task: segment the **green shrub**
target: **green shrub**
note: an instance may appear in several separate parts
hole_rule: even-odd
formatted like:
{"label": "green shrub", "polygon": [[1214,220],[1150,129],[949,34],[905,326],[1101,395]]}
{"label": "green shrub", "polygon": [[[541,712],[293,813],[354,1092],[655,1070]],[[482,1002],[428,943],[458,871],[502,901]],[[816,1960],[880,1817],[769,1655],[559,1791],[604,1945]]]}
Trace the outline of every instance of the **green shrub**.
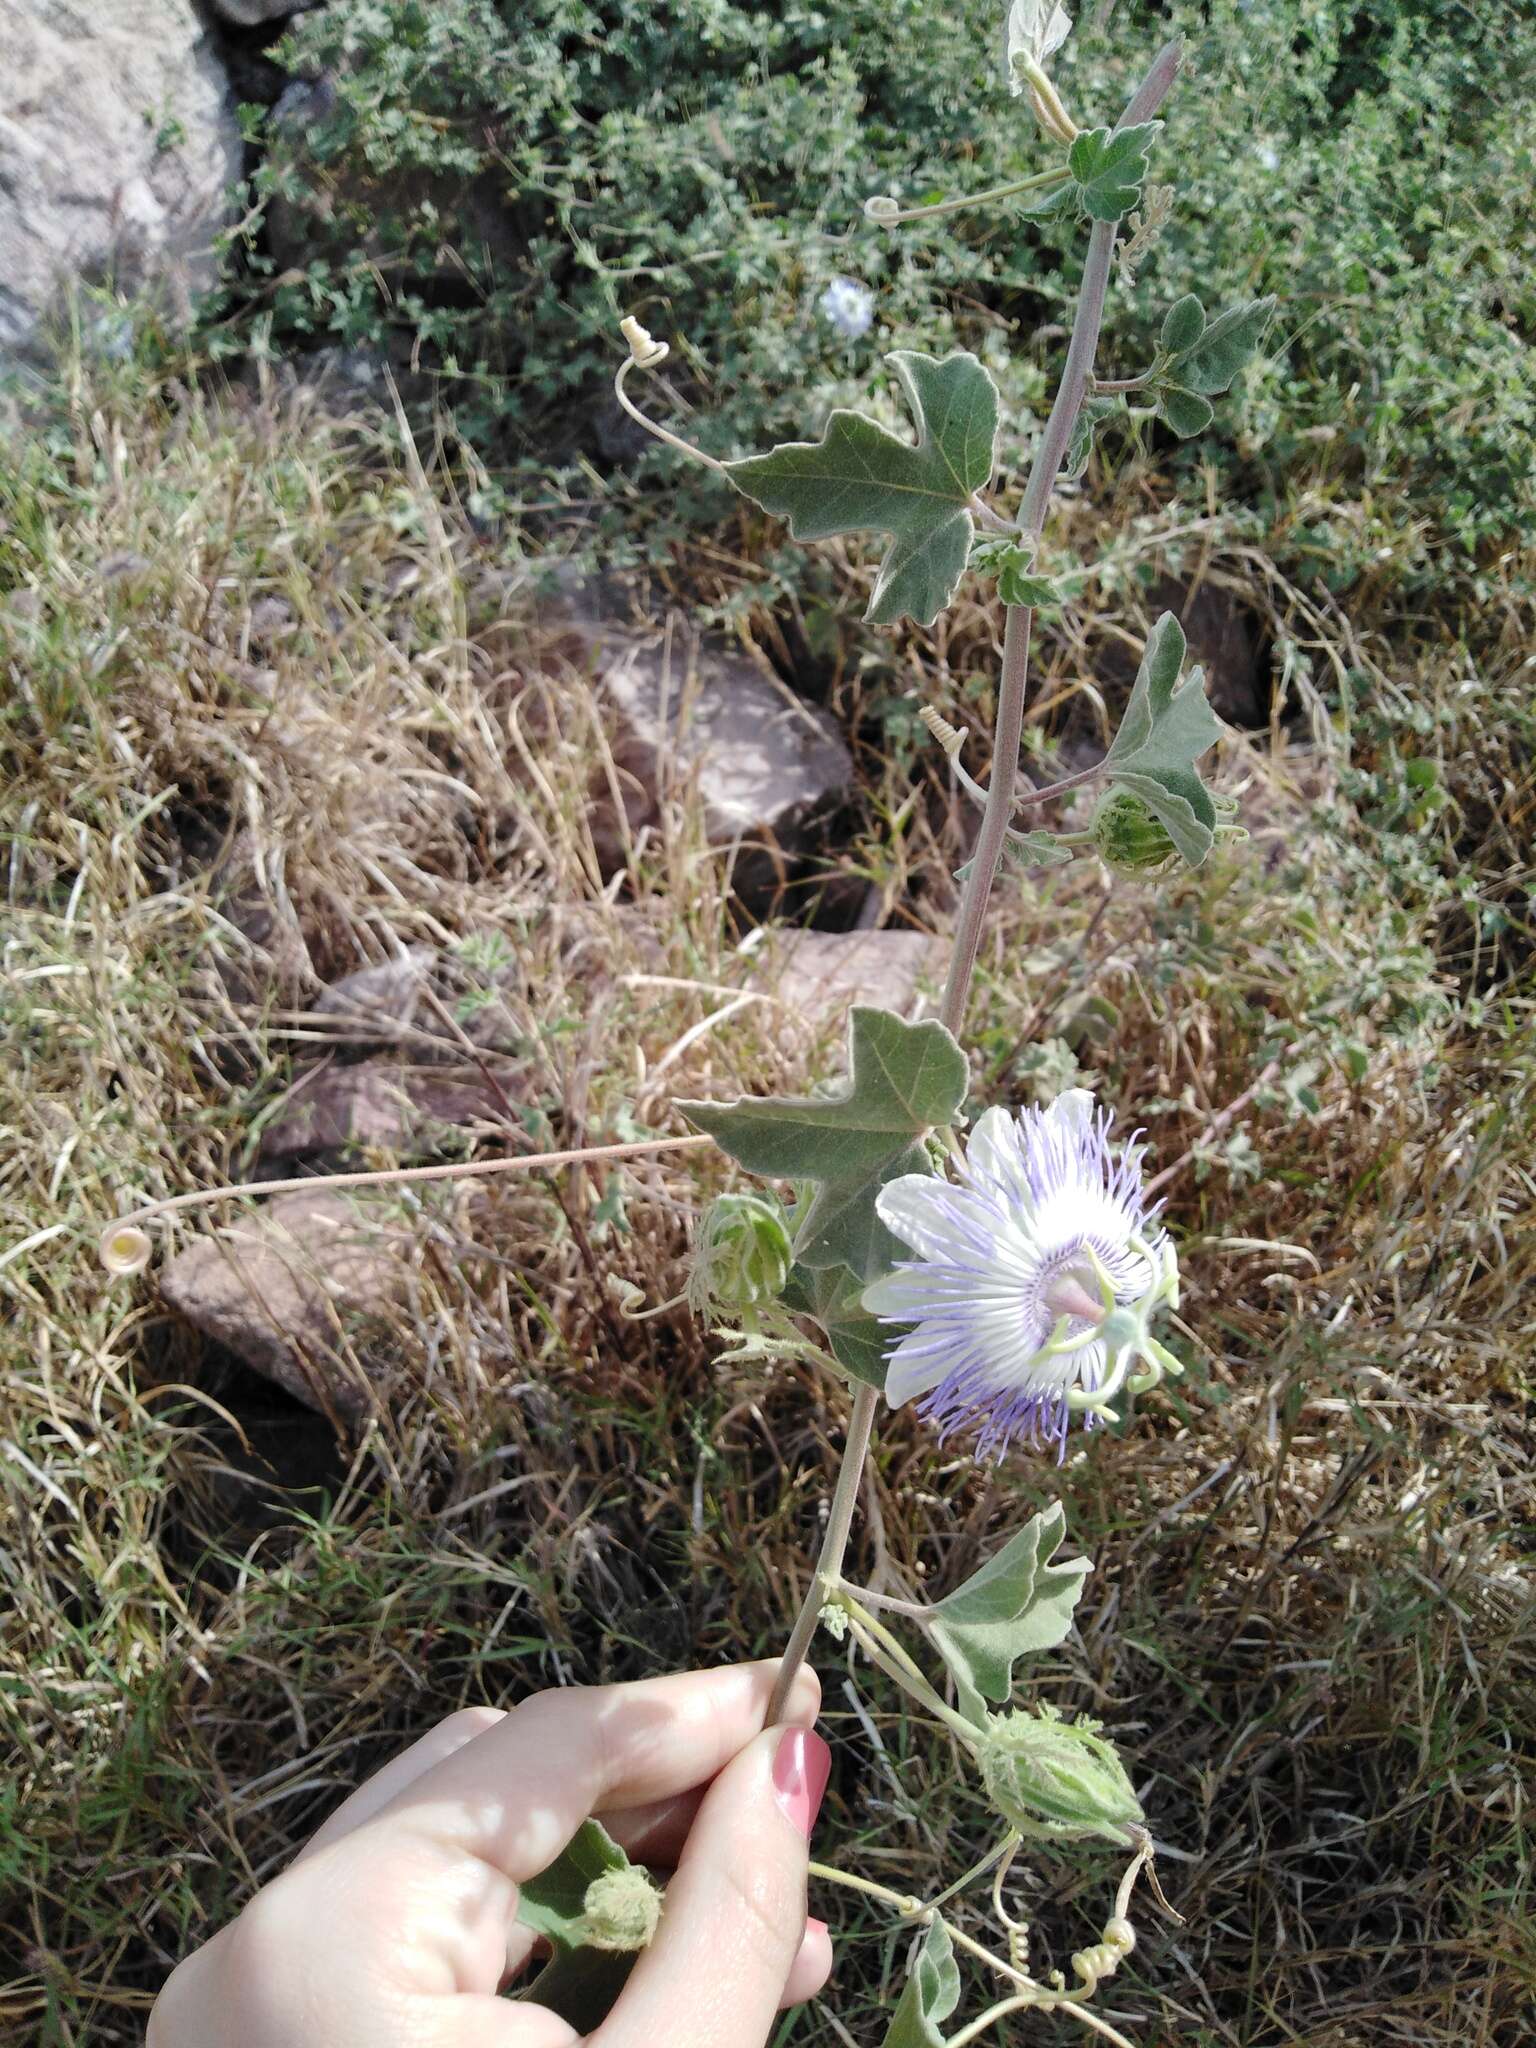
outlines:
{"label": "green shrub", "polygon": [[[701,444],[737,454],[797,428],[806,387],[819,403],[868,402],[890,346],[973,347],[1001,380],[1025,441],[1056,337],[1010,368],[1004,333],[1048,329],[1058,313],[1052,242],[1077,232],[1054,222],[998,232],[981,211],[885,233],[862,220],[862,199],[888,189],[911,201],[991,186],[1043,163],[1045,146],[1024,110],[1001,142],[991,121],[1001,80],[976,75],[976,34],[1001,40],[1002,0],[671,0],[336,0],[296,23],[284,48],[295,71],[329,80],[302,135],[275,147],[262,180],[312,252],[260,297],[279,343],[407,344],[417,364],[448,373],[459,424],[524,483],[553,469],[589,499],[595,478],[644,461],[647,545],[666,538],[699,483],[602,432],[622,312],[673,340],[672,389]],[[1156,442],[1169,465],[1215,460],[1236,470],[1239,495],[1271,504],[1291,556],[1340,588],[1364,574],[1410,584],[1532,527],[1536,378],[1529,339],[1536,311],[1526,199],[1534,171],[1520,81],[1536,75],[1536,21],[1513,4],[1495,24],[1448,0],[1174,0],[1165,8],[1130,5],[1074,37],[1060,70],[1079,120],[1113,118],[1130,86],[1126,60],[1161,23],[1189,38],[1191,62],[1160,168],[1181,183],[1180,214],[1130,290],[1113,294],[1105,363],[1131,371],[1170,300],[1195,287],[1209,304],[1275,291],[1282,302],[1266,356],[1222,408],[1198,459]],[[841,273],[874,287],[878,317],[862,340],[845,343],[817,312],[818,295]]]}

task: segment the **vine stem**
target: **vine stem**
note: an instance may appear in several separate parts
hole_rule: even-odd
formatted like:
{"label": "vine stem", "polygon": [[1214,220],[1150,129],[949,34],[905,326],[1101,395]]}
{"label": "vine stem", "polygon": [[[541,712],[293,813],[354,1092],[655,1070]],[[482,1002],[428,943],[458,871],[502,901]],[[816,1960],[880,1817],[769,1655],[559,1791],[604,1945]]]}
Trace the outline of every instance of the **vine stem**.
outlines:
{"label": "vine stem", "polygon": [[[938,1902],[927,1903],[876,1882],[813,1860],[809,1865],[810,1877],[842,1886],[891,1905],[903,1919],[915,1926],[929,1926],[939,1915]],[[946,1923],[953,1943],[985,1962],[997,1973],[1020,1987],[1031,1981],[990,1949],[950,1923]]]}
{"label": "vine stem", "polygon": [[957,1714],[942,1701],[888,1632],[878,1628],[871,1616],[859,1614],[848,1607],[849,1627],[855,1641],[869,1659],[897,1683],[921,1707],[951,1729],[959,1740],[974,1745],[976,1732]]}
{"label": "vine stem", "polygon": [[[1032,613],[1028,607],[1007,608],[992,774],[974,858],[962,898],[939,1020],[958,1038],[964,1020],[988,902],[1007,836],[1013,807],[1026,697]],[[1021,502],[1019,525],[1027,533],[1039,535],[1091,372],[1101,326],[1118,223],[1096,222],[1091,232],[1076,313],[1062,377]],[[840,1580],[860,1480],[872,1433],[877,1391],[862,1382],[857,1391],[817,1568],[787,1644],[767,1716],[768,1726],[780,1720],[790,1691],[809,1650],[828,1590]],[[1174,39],[1159,51],[1116,125],[1118,129],[1151,119],[1171,89],[1181,63],[1181,45]]]}
{"label": "vine stem", "polygon": [[211,1189],[195,1190],[144,1205],[116,1217],[108,1232],[130,1227],[172,1211],[251,1196],[372,1186],[403,1185],[481,1177],[507,1172],[525,1172],[587,1162],[640,1158],[714,1143],[713,1139],[703,1134],[647,1140],[417,1168],[391,1169],[231,1184]]}
{"label": "vine stem", "polygon": [[[940,1012],[941,1020],[957,1037],[962,1029],[989,899],[1014,806],[1027,686],[1032,611],[1024,606],[1007,608],[992,774],[983,816],[957,922],[954,947]],[[1106,299],[1118,222],[1096,222],[1090,236],[1075,317],[1062,377],[1021,502],[1018,524],[1022,532],[1039,537],[1092,370]],[[1175,40],[1160,50],[1116,126],[1134,126],[1153,115],[1173,85],[1180,61],[1181,47]]]}
{"label": "vine stem", "polygon": [[872,1434],[877,1398],[876,1388],[861,1381],[855,1394],[843,1455],[829,1509],[828,1519],[810,1588],[797,1615],[768,1708],[765,1726],[780,1722],[792,1687],[808,1653],[829,1586],[840,1581],[860,1482]]}
{"label": "vine stem", "polygon": [[1020,2012],[1036,2009],[1052,2013],[1061,2012],[1073,2017],[1120,2048],[1135,2048],[1125,2035],[1081,2002],[1042,1988],[1036,1992],[1021,1993],[996,2005],[949,2039],[948,2048],[966,2048],[1001,2020]]}

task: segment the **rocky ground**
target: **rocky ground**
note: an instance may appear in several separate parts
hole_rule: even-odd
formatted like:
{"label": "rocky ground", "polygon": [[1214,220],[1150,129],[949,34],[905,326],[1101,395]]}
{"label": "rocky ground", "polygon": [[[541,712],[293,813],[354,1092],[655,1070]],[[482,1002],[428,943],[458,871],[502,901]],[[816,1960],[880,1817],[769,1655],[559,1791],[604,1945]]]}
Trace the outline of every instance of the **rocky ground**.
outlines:
{"label": "rocky ground", "polygon": [[[0,426],[0,1197],[0,1722],[14,1761],[0,1788],[0,2039],[68,2048],[133,2041],[168,1965],[284,1861],[361,1772],[459,1703],[774,1648],[799,1600],[844,1420],[844,1392],[798,1366],[725,1367],[683,1305],[691,1215],[725,1175],[715,1155],[338,1191],[322,1175],[508,1158],[680,1130],[676,1097],[804,1088],[836,1071],[848,1003],[931,1010],[974,815],[915,716],[924,701],[973,730],[967,757],[985,775],[997,622],[968,597],[938,634],[859,635],[863,559],[828,548],[850,619],[813,634],[794,602],[738,601],[761,529],[723,530],[649,579],[599,577],[552,532],[470,513],[455,461],[406,423],[367,353],[244,367],[231,383],[135,340],[147,305],[172,335],[210,284],[249,162],[236,102],[276,105],[299,136],[325,82],[286,79],[269,54],[287,8],[262,0],[0,1],[0,358],[20,391]],[[988,919],[972,1031],[973,1105],[1040,1100],[1082,1081],[1145,1132],[1188,1284],[1177,1340],[1189,1377],[1065,1464],[979,1470],[904,1415],[884,1418],[854,1569],[894,1594],[953,1585],[1032,1508],[1058,1497],[1095,1576],[1040,1696],[1103,1716],[1133,1764],[1186,1927],[1149,1925],[1112,2008],[1136,2039],[1250,2048],[1516,2048],[1536,1984],[1530,1905],[1532,1174],[1530,567],[1511,552],[1478,568],[1476,611],[1337,598],[1281,569],[1246,512],[1180,503],[1155,464],[1131,463],[1062,506],[1063,547],[1099,567],[1039,636],[1027,762],[1042,780],[1096,759],[1156,613],[1178,611],[1228,729],[1217,771],[1252,836],[1189,877],[1110,888],[1094,862],[1009,878]],[[820,1655],[840,1758],[821,1850],[935,1890],[982,1846],[987,1822],[955,1760],[868,1669],[829,1642]],[[837,1996],[792,2038],[874,2044],[903,1943],[823,1899],[839,1940]],[[1103,1918],[1103,1868],[1067,1852],[1033,1860],[1039,1946],[1062,1956]],[[102,1225],[140,1202],[274,1181],[296,1185],[162,1218],[149,1270],[114,1282],[95,1257]],[[270,247],[303,261],[303,213],[268,217]]]}
{"label": "rocky ground", "polygon": [[[4,471],[5,1196],[0,1703],[16,1762],[0,1802],[0,2031],[15,2041],[129,2042],[170,1960],[283,1861],[358,1773],[458,1702],[771,1647],[797,1603],[842,1425],[843,1393],[797,1367],[724,1371],[683,1307],[629,1323],[625,1289],[665,1303],[684,1285],[690,1210],[721,1170],[684,1154],[644,1164],[340,1196],[317,1187],[168,1219],[148,1273],[112,1283],[94,1255],[102,1224],[136,1202],[232,1183],[617,1141],[676,1128],[675,1096],[803,1086],[835,1068],[842,1003],[857,992],[913,1012],[930,998],[972,814],[891,708],[903,680],[983,725],[994,624],[963,606],[946,641],[902,644],[893,675],[797,670],[770,619],[725,646],[664,593],[593,589],[505,533],[487,538],[388,412],[330,416],[303,387],[210,388],[83,370]],[[1460,660],[1428,631],[1386,643],[1279,591],[1247,542],[1211,548],[1202,585],[1237,613],[1221,783],[1241,797],[1253,839],[1172,886],[1107,889],[1087,861],[1001,891],[984,942],[974,1033],[974,1101],[1029,1101],[1084,1077],[1149,1137],[1186,1273],[1184,1385],[1056,1467],[975,1468],[904,1415],[885,1421],[855,1568],[890,1591],[953,1584],[1031,1507],[1058,1496],[1096,1574],[1045,1695],[1104,1716],[1134,1764],[1186,1929],[1149,1927],[1113,2010],[1146,2040],[1514,2048],[1532,1983],[1523,1780],[1529,1713],[1530,1037],[1517,892],[1531,770],[1516,707],[1528,637],[1513,595],[1472,703]],[[984,1823],[962,1774],[870,1672],[828,1644],[821,1660],[842,1755],[823,1848],[925,1887],[979,1848]],[[1115,648],[1138,644],[1167,526],[1131,502],[1068,509],[1148,553],[1134,595],[1068,612],[1041,652],[1042,751],[1091,746]],[[1294,650],[1370,677],[1376,704],[1434,708],[1412,741],[1450,800],[1427,812],[1380,717],[1335,722]],[[835,2024],[871,2043],[901,1944],[843,1914]],[[1032,1866],[1041,1945],[1061,1954],[1102,1917],[1102,1869],[1071,1854]],[[813,2012],[805,2041],[847,2038]]]}

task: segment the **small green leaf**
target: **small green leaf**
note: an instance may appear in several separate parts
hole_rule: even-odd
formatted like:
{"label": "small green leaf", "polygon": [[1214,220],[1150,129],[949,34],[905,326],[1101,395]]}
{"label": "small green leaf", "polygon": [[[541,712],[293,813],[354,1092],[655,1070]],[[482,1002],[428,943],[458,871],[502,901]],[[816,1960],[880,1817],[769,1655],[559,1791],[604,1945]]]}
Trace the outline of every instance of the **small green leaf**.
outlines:
{"label": "small green leaf", "polygon": [[969,564],[978,574],[994,576],[1000,598],[1007,605],[1035,608],[1060,604],[1063,594],[1058,579],[1034,574],[1035,549],[1033,542],[1013,541],[1000,536],[988,536],[974,543]]}
{"label": "small green leaf", "polygon": [[1157,386],[1159,410],[1170,427],[1182,438],[1189,438],[1205,431],[1214,419],[1214,409],[1208,399],[1175,384],[1165,383]]}
{"label": "small green leaf", "polygon": [[865,617],[875,623],[892,624],[905,613],[926,626],[950,603],[966,566],[973,531],[970,501],[992,479],[998,412],[997,389],[976,356],[957,350],[941,360],[918,352],[898,351],[888,354],[919,429],[915,444],[904,441],[860,413],[834,410],[819,441],[782,444],[767,454],[727,463],[727,472],[739,489],[770,513],[789,519],[792,537],[802,541],[870,530],[891,536]]}
{"label": "small green leaf", "polygon": [[1181,379],[1193,392],[1208,396],[1223,393],[1260,342],[1272,316],[1276,302],[1272,296],[1224,311],[1206,327],[1198,345],[1180,362]]}
{"label": "small green leaf", "polygon": [[[1011,864],[1020,868],[1052,867],[1068,864],[1075,856],[1073,848],[1062,845],[1055,835],[1043,830],[1024,832],[1011,830],[1004,844],[1004,853]],[[954,872],[954,879],[964,882],[973,870],[973,859]]]}
{"label": "small green leaf", "polygon": [[1055,835],[1045,829],[1026,831],[1011,830],[1004,844],[1005,854],[1012,864],[1021,868],[1050,867],[1068,864],[1074,857],[1073,848],[1062,845]]}
{"label": "small green leaf", "polygon": [[1013,607],[1041,608],[1058,606],[1062,599],[1053,579],[1033,575],[1020,570],[1004,569],[998,579],[998,592],[1004,604]]}
{"label": "small green leaf", "polygon": [[882,2048],[945,2048],[940,2024],[951,2016],[959,2001],[961,1985],[950,1935],[942,1916],[935,1915],[914,1963]]}
{"label": "small green leaf", "polygon": [[594,2034],[611,2013],[623,1991],[637,1959],[636,1953],[620,1954],[596,1950],[557,1947],[532,1983],[515,1994],[515,2002],[533,2003],[559,2016],[580,2036]]}
{"label": "small green leaf", "polygon": [[883,1390],[887,1374],[887,1352],[901,1333],[893,1326],[883,1324],[862,1307],[862,1294],[866,1283],[845,1265],[816,1269],[795,1265],[780,1299],[791,1311],[811,1317],[820,1324],[833,1356],[852,1378]]}
{"label": "small green leaf", "polygon": [[1030,1520],[1006,1545],[961,1587],[934,1606],[929,1623],[933,1640],[955,1679],[962,1711],[980,1726],[986,1721],[985,1700],[1003,1704],[1011,1694],[1013,1664],[1023,1655],[1054,1647],[1066,1637],[1090,1562],[1085,1558],[1052,1565],[1051,1560],[1065,1533],[1065,1512],[1059,1502]]}
{"label": "small green leaf", "polygon": [[1196,294],[1187,294],[1174,303],[1165,317],[1161,331],[1161,347],[1170,356],[1177,358],[1196,346],[1205,331],[1205,315],[1202,303]]}
{"label": "small green leaf", "polygon": [[1070,146],[1068,161],[1080,209],[1096,221],[1117,222],[1139,202],[1148,170],[1148,150],[1162,123],[1148,122],[1113,131],[1105,127],[1080,133]]}
{"label": "small green leaf", "polygon": [[1103,763],[1109,780],[1138,794],[1164,826],[1184,862],[1197,867],[1212,849],[1217,823],[1216,805],[1192,764],[1221,737],[1222,728],[1205,698],[1203,672],[1197,667],[1179,681],[1187,642],[1173,613],[1165,611],[1150,633],[1127,710]]}
{"label": "small green leaf", "polygon": [[933,1170],[921,1140],[929,1129],[954,1122],[966,1093],[967,1059],[951,1034],[934,1019],[912,1025],[887,1011],[855,1006],[850,1016],[850,1075],[840,1092],[808,1097],[743,1098],[733,1103],[682,1102],[678,1107],[748,1171],[765,1176],[817,1183],[813,1196],[796,1213],[796,1253],[800,1264],[815,1269],[844,1265],[866,1282],[887,1269],[905,1251],[875,1214],[875,1197],[884,1182],[901,1174]]}
{"label": "small green leaf", "polygon": [[1083,400],[1074,421],[1062,470],[1063,480],[1076,481],[1085,473],[1091,459],[1097,430],[1109,416],[1124,409],[1119,398],[1090,396]]}

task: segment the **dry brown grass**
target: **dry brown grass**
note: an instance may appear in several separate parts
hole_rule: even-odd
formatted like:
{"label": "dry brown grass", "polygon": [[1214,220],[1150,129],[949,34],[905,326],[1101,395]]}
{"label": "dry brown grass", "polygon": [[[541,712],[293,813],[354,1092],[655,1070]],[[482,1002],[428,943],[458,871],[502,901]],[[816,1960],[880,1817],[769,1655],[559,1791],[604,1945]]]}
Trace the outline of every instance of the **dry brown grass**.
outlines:
{"label": "dry brown grass", "polygon": [[[7,1057],[0,1074],[8,1325],[0,1386],[0,1708],[17,1761],[0,1794],[0,2035],[63,2045],[132,2041],[168,1963],[273,1870],[361,1772],[456,1703],[770,1647],[792,1615],[837,1449],[844,1397],[797,1367],[723,1375],[685,1315],[624,1323],[607,1280],[676,1292],[698,1174],[693,1162],[399,1194],[411,1301],[366,1340],[387,1399],[359,1443],[259,1387],[166,1316],[150,1282],[110,1286],[92,1256],[100,1224],[128,1203],[248,1174],[263,1117],[298,1069],[353,1051],[312,1007],[319,984],[415,942],[457,952],[468,985],[499,941],[516,1049],[491,1060],[509,1106],[485,1153],[674,1128],[673,1094],[802,1083],[813,1049],[764,1003],[682,1044],[740,976],[736,925],[686,787],[616,877],[600,871],[586,798],[606,743],[590,688],[529,621],[522,561],[485,543],[389,425],[339,425],[277,403],[80,385],[0,487]],[[1470,644],[1444,623],[1348,623],[1317,593],[1291,591],[1215,517],[1174,538],[1144,478],[1099,512],[1125,571],[1069,613],[1042,653],[1053,735],[1090,716],[1094,650],[1143,629],[1137,563],[1232,580],[1286,651],[1303,718],[1231,749],[1223,773],[1263,821],[1251,850],[1171,889],[1105,892],[1090,869],[1004,892],[989,931],[977,1001],[977,1099],[1016,1098],[1075,1058],[1152,1137],[1187,1269],[1183,1386],[1057,1469],[978,1471],[901,1415],[884,1425],[854,1568],[888,1589],[953,1583],[1032,1505],[1057,1495],[1095,1568],[1077,1636],[1039,1681],[1045,1695],[1101,1712],[1135,1765],[1186,1930],[1156,1924],[1108,2003],[1141,2040],[1238,2048],[1514,2048],[1536,1983],[1526,1808],[1536,1664],[1530,1625],[1533,1052],[1524,924],[1532,776],[1518,677],[1529,621],[1511,579]],[[830,1642],[820,1656],[840,1758],[822,1853],[936,1887],[990,1826],[948,1747]],[[930,761],[903,815],[911,748],[849,640],[829,688],[867,772],[863,812],[832,866],[878,888],[887,919],[941,928],[962,829]],[[978,609],[892,655],[896,674],[983,723],[992,626]],[[844,1930],[835,2007],[852,2040],[871,2043],[904,1946],[837,1899],[820,1904]],[[1041,1937],[1061,1952],[1104,1912],[1102,1865],[1040,1857]],[[1428,712],[1412,750],[1442,763],[1439,813],[1392,808],[1403,746],[1393,704]],[[413,1026],[413,1055],[465,1057],[452,1007]],[[1352,751],[1327,714],[1343,677],[1356,710]],[[1277,1077],[1222,1126],[1272,1061]],[[818,2012],[793,2037],[837,2038]]]}

